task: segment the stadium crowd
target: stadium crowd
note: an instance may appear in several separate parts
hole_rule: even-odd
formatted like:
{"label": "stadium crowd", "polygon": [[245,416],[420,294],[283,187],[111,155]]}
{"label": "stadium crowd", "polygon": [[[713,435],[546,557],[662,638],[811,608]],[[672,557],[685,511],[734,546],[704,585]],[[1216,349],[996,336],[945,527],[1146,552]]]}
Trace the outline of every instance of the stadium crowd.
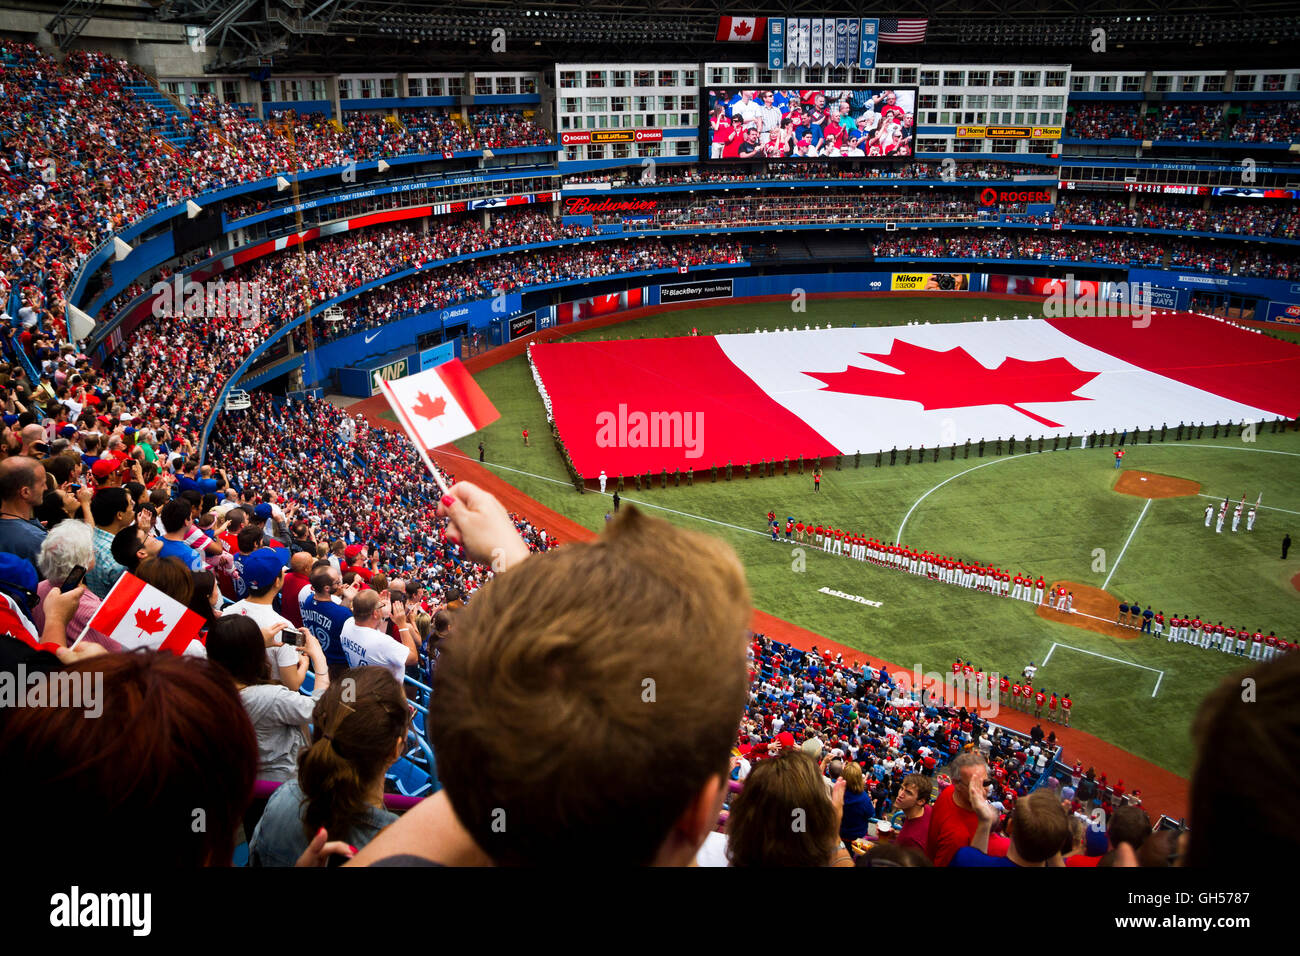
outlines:
{"label": "stadium crowd", "polygon": [[[440,497],[404,438],[362,426],[327,402],[277,403],[258,395],[245,413],[224,419],[213,444],[214,466],[197,464],[197,434],[220,386],[272,326],[245,327],[238,316],[146,319],[103,370],[53,337],[70,273],[98,239],[158,205],[292,158],[273,137],[241,141],[247,116],[198,103],[194,155],[178,160],[152,138],[190,129],[134,99],[125,87],[144,78],[107,55],[73,52],[61,66],[31,46],[1,39],[6,298],[17,291],[26,310],[4,344],[39,362],[50,389],[38,388],[17,363],[0,370],[0,615],[0,672],[97,677],[108,721],[48,700],[0,709],[1,806],[11,820],[30,818],[32,794],[83,793],[75,827],[16,827],[10,839],[15,858],[121,864],[121,843],[103,836],[128,833],[137,866],[228,865],[243,834],[255,862],[323,864],[331,854],[359,863],[690,864],[708,842],[735,775],[721,854],[731,865],[1070,865],[1183,862],[1229,869],[1299,848],[1294,816],[1275,792],[1291,780],[1298,655],[1252,668],[1258,696],[1244,707],[1236,675],[1201,703],[1191,831],[1175,845],[1118,789],[1051,777],[1052,737],[1003,734],[971,710],[905,693],[884,669],[855,668],[824,652],[803,653],[749,632],[752,611],[743,568],[726,544],[627,507],[596,541],[564,546],[467,481]],[[697,241],[624,243],[515,256],[419,277],[363,300],[351,321],[356,329],[500,289],[614,272],[739,261],[738,245]],[[91,623],[128,572],[201,618],[202,653],[136,652]],[[400,680],[412,665],[434,682],[425,725],[444,787],[399,819],[383,808],[384,771],[406,745],[412,717]],[[321,292],[370,274],[364,259],[416,257],[416,236],[397,228],[315,250]],[[877,255],[1027,253],[1091,258],[1072,240],[985,236],[890,239]],[[311,158],[336,158],[338,129],[291,120]],[[1133,239],[1086,244],[1116,262],[1144,253]],[[1291,276],[1295,264],[1255,252],[1234,264]],[[364,121],[359,140],[385,150],[400,133]],[[881,826],[866,846],[877,805],[899,822],[896,840]],[[1220,261],[1187,243],[1172,254],[1220,270]],[[645,707],[644,674],[662,675],[657,708]],[[506,143],[534,134],[494,115]],[[811,830],[788,828],[791,807],[810,810]],[[1084,825],[1097,807],[1111,819],[1108,833]],[[269,799],[252,800],[257,780],[281,785]],[[902,555],[872,546],[872,560],[898,564]],[[511,827],[495,827],[494,807],[509,810]],[[1226,772],[1227,755],[1255,772]],[[923,573],[954,571],[931,559]],[[63,589],[78,566],[85,581]]]}
{"label": "stadium crowd", "polygon": [[[453,304],[519,291],[525,287],[580,278],[656,269],[683,270],[700,265],[740,263],[744,260],[740,244],[703,237],[675,243],[643,239],[546,250],[535,253],[504,254],[500,257],[444,267],[391,283],[343,305],[344,315],[338,322],[316,323],[317,339],[328,341],[366,329],[374,328],[418,312],[445,308]],[[295,329],[295,341],[301,349],[306,347],[306,329]]]}
{"label": "stadium crowd", "polygon": [[[422,150],[436,152],[546,143],[550,134],[519,112],[483,109],[470,111],[463,124],[436,110],[407,111],[396,125],[359,113],[355,131],[319,117],[271,117],[266,123],[252,118],[248,107],[197,98],[191,115],[164,112],[137,97],[130,87],[150,87],[149,78],[126,62],[99,52],[73,51],[62,63],[28,43],[0,37],[0,62],[5,96],[0,104],[0,128],[4,132],[0,163],[0,245],[6,250],[0,265],[0,297],[20,289],[23,300],[61,321],[65,290],[78,266],[105,239],[155,210],[214,189],[271,178],[280,173]],[[176,149],[167,136],[191,138],[185,149]]]}
{"label": "stadium crowd", "polygon": [[1215,246],[1207,242],[1157,240],[1149,242],[1139,237],[1121,239],[1063,236],[1058,234],[984,232],[978,235],[954,234],[910,235],[875,241],[876,258],[919,256],[930,258],[1011,259],[1060,259],[1074,261],[1110,262],[1122,265],[1169,266],[1212,273],[1254,275],[1276,278],[1300,278],[1300,260],[1269,252]]}
{"label": "stadium crowd", "polygon": [[644,169],[620,169],[609,171],[569,174],[565,176],[565,184],[608,184],[613,188],[653,184],[661,185],[725,183],[765,180],[777,181],[914,179],[944,181],[998,181],[1040,173],[1044,179],[1056,179],[1052,167],[985,161],[960,162],[947,167],[939,163],[914,162],[872,166],[865,164],[846,166],[840,163],[809,161],[795,163],[776,161],[766,162],[754,169],[732,166],[720,168],[689,163],[680,164],[665,162],[657,164],[652,174]]}
{"label": "stadium crowd", "polygon": [[[489,227],[482,226],[475,215],[453,218],[428,218],[426,232],[404,225],[365,228],[303,244],[256,260],[222,274],[224,281],[248,283],[276,293],[269,298],[263,320],[278,324],[301,313],[302,296],[287,294],[305,292],[315,304],[382,277],[441,260],[508,247],[526,246],[562,238],[576,238],[594,234],[596,229],[564,224],[544,214],[527,212],[495,216]],[[149,288],[140,282],[106,305],[100,317],[110,318]],[[165,280],[171,276],[161,273],[157,278]]]}
{"label": "stadium crowd", "polygon": [[1081,103],[1072,107],[1067,115],[1063,138],[1078,138],[1096,140],[1121,139],[1142,139],[1143,119],[1139,107],[1120,103]]}
{"label": "stadium crowd", "polygon": [[1245,234],[1256,236],[1295,239],[1300,238],[1300,216],[1292,204],[1253,204],[1246,202],[1213,202],[1206,208],[1171,201],[1137,197],[1131,209],[1127,200],[1063,193],[1056,204],[1056,216],[1062,222],[1079,224]]}

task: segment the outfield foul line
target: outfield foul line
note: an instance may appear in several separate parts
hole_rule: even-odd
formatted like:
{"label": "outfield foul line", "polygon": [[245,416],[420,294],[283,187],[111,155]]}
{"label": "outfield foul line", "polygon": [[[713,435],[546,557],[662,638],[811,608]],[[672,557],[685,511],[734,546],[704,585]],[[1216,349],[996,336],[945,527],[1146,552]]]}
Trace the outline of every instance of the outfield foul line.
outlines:
{"label": "outfield foul line", "polygon": [[[1124,664],[1159,674],[1155,688],[1151,696],[1154,698],[1158,692],[1159,687],[1164,675],[1164,671],[1154,668],[1080,648],[1070,645],[1054,643],[1052,648],[1061,647],[1114,662]],[[1043,666],[1047,666],[1045,660]]]}
{"label": "outfield foul line", "polygon": [[[620,496],[620,502],[627,502],[685,517],[752,534],[767,538],[769,534],[698,515],[673,509],[636,499]],[[557,479],[528,472],[493,462],[483,461],[481,464],[560,485],[572,486],[572,482]],[[444,452],[435,450],[435,454],[461,458],[468,461],[475,461],[470,456],[449,452]],[[591,494],[612,498],[612,493],[594,491],[590,491]]]}
{"label": "outfield foul line", "polygon": [[1110,580],[1121,561],[1128,546],[1136,532],[1147,512],[1153,499],[1147,499],[1145,504],[1126,541],[1119,555],[1112,566],[1111,570],[1102,586],[1103,591],[1107,589]]}

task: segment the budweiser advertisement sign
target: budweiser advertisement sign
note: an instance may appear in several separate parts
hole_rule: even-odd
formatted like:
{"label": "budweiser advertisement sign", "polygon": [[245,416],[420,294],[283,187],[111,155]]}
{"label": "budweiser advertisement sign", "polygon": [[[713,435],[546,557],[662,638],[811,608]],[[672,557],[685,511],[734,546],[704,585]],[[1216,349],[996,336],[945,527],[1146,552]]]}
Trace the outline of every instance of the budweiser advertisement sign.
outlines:
{"label": "budweiser advertisement sign", "polygon": [[649,199],[614,199],[601,197],[594,200],[588,197],[569,197],[564,200],[566,215],[584,215],[596,213],[632,213],[643,214],[655,212],[659,200]]}
{"label": "budweiser advertisement sign", "polygon": [[639,128],[637,129],[609,130],[567,131],[561,133],[561,144],[566,145],[624,143],[661,142],[663,138],[663,129]]}

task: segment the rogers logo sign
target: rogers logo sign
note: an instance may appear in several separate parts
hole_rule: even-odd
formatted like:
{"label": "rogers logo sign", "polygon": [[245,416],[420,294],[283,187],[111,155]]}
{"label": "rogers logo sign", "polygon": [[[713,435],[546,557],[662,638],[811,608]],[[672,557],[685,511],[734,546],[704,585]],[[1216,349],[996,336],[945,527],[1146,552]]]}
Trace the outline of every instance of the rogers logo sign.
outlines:
{"label": "rogers logo sign", "polygon": [[624,200],[602,199],[598,201],[593,201],[586,197],[572,197],[565,200],[565,215],[579,215],[595,213],[622,212],[649,212],[657,209],[658,200]]}
{"label": "rogers logo sign", "polygon": [[1045,190],[1029,190],[1025,191],[997,190],[991,187],[987,187],[980,192],[979,199],[981,205],[990,206],[1002,203],[1051,203],[1052,199],[1049,192]]}

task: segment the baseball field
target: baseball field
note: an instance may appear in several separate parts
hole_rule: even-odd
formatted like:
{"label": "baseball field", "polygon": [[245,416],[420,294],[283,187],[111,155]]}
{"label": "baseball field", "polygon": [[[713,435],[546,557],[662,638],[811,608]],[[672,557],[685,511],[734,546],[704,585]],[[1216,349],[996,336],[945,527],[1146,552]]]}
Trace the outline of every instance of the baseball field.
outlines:
{"label": "baseball field", "polygon": [[[756,607],[843,644],[909,668],[942,671],[959,655],[986,670],[1016,675],[1031,661],[1039,666],[1037,686],[1073,696],[1075,726],[1181,775],[1190,773],[1194,749],[1189,730],[1197,705],[1209,689],[1244,663],[1234,656],[1156,640],[1110,626],[1118,599],[1295,639],[1300,632],[1300,594],[1292,580],[1300,570],[1300,550],[1280,561],[1282,535],[1300,531],[1300,433],[1263,428],[1252,435],[1235,431],[1188,441],[1142,437],[1127,444],[1123,470],[1113,468],[1113,447],[1025,450],[1023,439],[1014,454],[943,452],[938,460],[876,465],[874,453],[827,462],[819,493],[814,491],[811,471],[745,478],[742,468],[688,485],[637,491],[628,478],[621,499],[676,523],[717,535],[733,546],[746,566]],[[1039,614],[1034,607],[825,553],[813,545],[773,543],[765,528],[767,511],[788,516],[995,565],[1109,593],[1085,607],[1106,620]],[[526,360],[519,356],[475,375],[503,417],[458,445],[468,453],[484,441],[488,467],[533,499],[595,530],[612,507],[609,495],[575,492],[553,441]],[[986,315],[1025,315],[1025,303],[899,297],[859,300],[811,300],[798,316],[784,303],[733,305],[664,313],[578,334],[581,339],[644,338],[790,327],[959,322]],[[1263,495],[1253,531],[1230,532],[1231,508],[1222,534],[1205,525],[1205,506],[1245,496],[1250,504]],[[1195,484],[1175,487],[1176,497],[1146,497],[1139,471],[1156,487],[1167,476]],[[1127,471],[1136,494],[1115,490]],[[826,593],[825,589],[864,598],[869,604]],[[519,436],[525,426],[534,438],[527,448]]]}

